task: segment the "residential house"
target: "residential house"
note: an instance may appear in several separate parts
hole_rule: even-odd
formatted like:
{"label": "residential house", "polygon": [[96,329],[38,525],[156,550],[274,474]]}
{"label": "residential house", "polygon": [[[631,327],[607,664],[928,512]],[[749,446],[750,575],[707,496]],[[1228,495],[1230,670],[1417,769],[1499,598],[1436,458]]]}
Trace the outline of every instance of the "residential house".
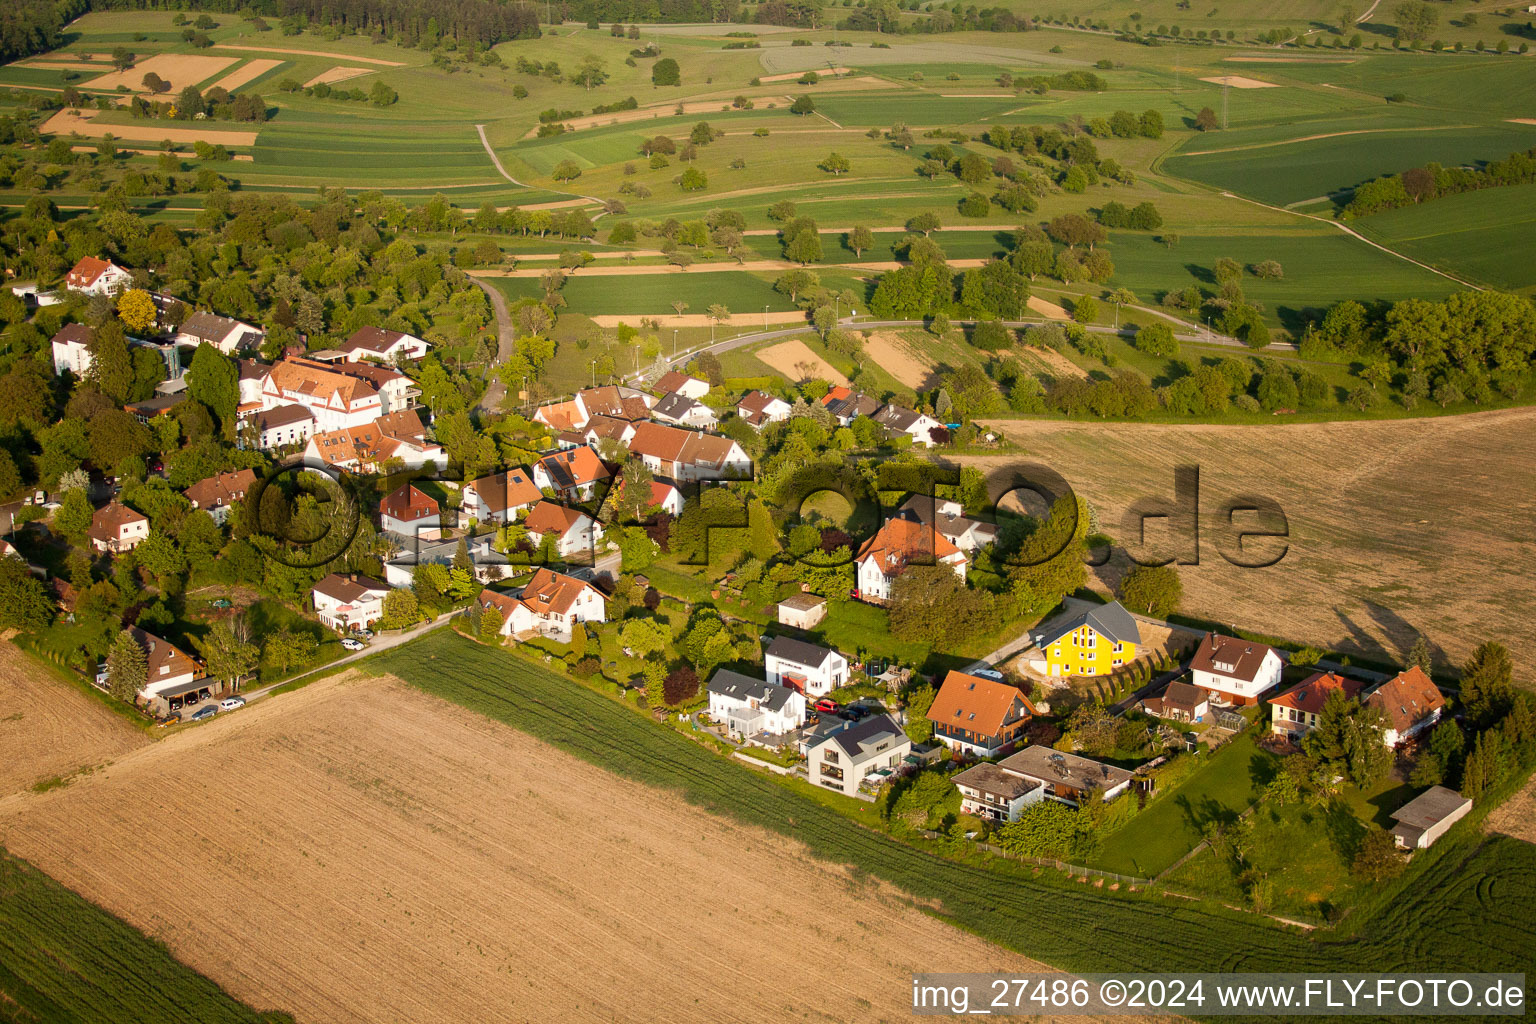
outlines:
{"label": "residential house", "polygon": [[873,415],[872,419],[884,428],[888,437],[894,438],[902,436],[909,437],[914,444],[931,448],[939,442],[935,438],[944,438],[946,434],[944,424],[926,414],[893,404],[887,404]]}
{"label": "residential house", "polygon": [[266,410],[284,404],[297,404],[308,408],[315,417],[316,432],[332,431],[369,423],[388,413],[410,409],[420,392],[409,377],[384,367],[352,362],[329,364],[302,357],[290,357],[269,367],[260,392],[261,407]]}
{"label": "residential house", "polygon": [[149,529],[149,519],[118,501],[114,500],[94,512],[88,534],[92,547],[98,551],[118,553],[132,549],[148,537]]}
{"label": "residential house", "polygon": [[1019,744],[1036,710],[1028,698],[1018,687],[1008,683],[951,670],[946,676],[926,716],[933,723],[935,739],[957,753],[984,758],[995,757]]}
{"label": "residential house", "polygon": [[199,662],[174,645],[135,626],[129,626],[128,632],[144,651],[147,663],[146,682],[137,697],[163,712],[168,711],[173,700],[178,705],[190,695],[195,695],[195,699],[210,695],[211,687]]}
{"label": "residential house", "polygon": [[528,514],[523,523],[534,543],[541,543],[546,536],[553,537],[554,548],[559,557],[565,561],[589,563],[595,559],[595,546],[603,535],[602,527],[583,511],[542,499]]}
{"label": "residential house", "polygon": [[502,592],[483,590],[479,600],[483,609],[490,599],[504,615],[502,635],[519,636],[534,633],[568,643],[575,627],[582,623],[606,621],[606,595],[590,582],[541,567],[511,600]]}
{"label": "residential house", "polygon": [[174,337],[176,343],[194,348],[203,343],[211,345],[225,355],[232,355],[239,351],[259,349],[266,336],[261,329],[232,318],[220,316],[208,311],[198,311],[193,313],[180,325]]}
{"label": "residential house", "polygon": [[424,531],[437,535],[442,528],[440,507],[437,501],[412,484],[404,483],[384,497],[379,504],[380,526],[384,532],[403,537],[413,537]]}
{"label": "residential house", "polygon": [[[300,445],[307,446],[313,434],[315,422],[313,413],[306,407],[295,404],[281,404],[265,410],[258,409],[243,416],[241,422],[251,429],[254,445],[258,450],[269,451]],[[320,457],[317,449],[316,458]]]}
{"label": "residential house", "polygon": [[863,392],[853,390],[845,386],[833,386],[821,400],[822,405],[831,413],[840,426],[846,426],[860,416],[872,417],[880,408],[882,403]]}
{"label": "residential house", "polygon": [[743,396],[736,405],[737,416],[754,428],[759,430],[768,423],[783,421],[789,418],[793,407],[783,399],[759,390],[755,390]]}
{"label": "residential house", "polygon": [[382,617],[385,597],[392,589],[388,583],[362,574],[352,573],[331,573],[312,587],[311,596],[316,615],[324,625],[343,633],[373,627]]}
{"label": "residential house", "polygon": [[574,502],[590,500],[595,494],[599,485],[609,480],[612,474],[592,449],[585,447],[574,447],[542,458],[532,467],[532,480],[539,489],[547,488],[563,500]]}
{"label": "residential house", "polygon": [[877,714],[821,737],[808,746],[806,753],[808,777],[815,784],[852,796],[858,796],[862,788],[894,773],[912,750],[911,740],[890,715]]}
{"label": "residential house", "polygon": [[654,400],[650,395],[636,389],[614,385],[581,390],[570,400],[543,406],[536,410],[532,418],[557,432],[582,430],[595,415],[631,421],[647,419]]}
{"label": "residential house", "polygon": [[[680,489],[670,481],[659,478],[652,478],[648,502],[645,509],[655,509],[659,513],[676,517],[681,515],[686,501]],[[624,478],[617,476],[611,496],[607,499],[611,502],[620,500],[624,494],[626,482]]]}
{"label": "residential house", "polygon": [[957,548],[968,554],[996,541],[997,532],[996,525],[966,516],[960,503],[952,500],[939,500],[926,495],[913,494],[900,507],[897,514],[907,517],[932,528]]}
{"label": "residential house", "polygon": [[218,524],[223,525],[227,519],[229,508],[235,501],[243,500],[247,492],[256,482],[256,475],[250,468],[237,471],[221,473],[198,482],[182,492],[194,510],[200,509],[206,511]]}
{"label": "residential house", "polygon": [[1427,849],[1453,825],[1470,812],[1474,801],[1450,789],[1440,786],[1433,786],[1391,814],[1396,823],[1391,829],[1398,847],[1410,850]]}
{"label": "residential house", "polygon": [[1076,807],[1097,798],[1107,802],[1125,792],[1133,779],[1133,772],[1067,752],[1061,752],[1045,746],[1028,746],[999,762],[998,767],[1021,778],[1040,783],[1043,788],[1043,797]]}
{"label": "residential house", "polygon": [[1056,622],[1035,637],[1036,645],[1044,654],[1047,673],[1052,676],[1085,676],[1104,675],[1133,660],[1140,642],[1139,628],[1136,620],[1117,600]]}
{"label": "residential house", "polygon": [[636,424],[629,445],[629,452],[640,457],[653,474],[680,482],[726,479],[746,479],[752,476],[752,462],[736,442],[718,435],[697,432],[648,421]]}
{"label": "residential house", "polygon": [[95,331],[86,325],[73,323],[62,327],[51,339],[51,346],[55,375],[61,374],[67,370],[71,372],[78,378],[83,378],[93,363],[90,348]]}
{"label": "residential house", "polygon": [[744,739],[765,735],[780,736],[797,728],[805,721],[805,696],[793,688],[774,684],[726,669],[718,669],[708,682],[708,713],[712,721],[723,726],[730,735]]}
{"label": "residential house", "polygon": [[368,326],[355,330],[338,349],[351,361],[377,360],[390,363],[423,358],[431,346],[427,341],[404,332]]}
{"label": "residential house", "polygon": [[1174,721],[1193,723],[1201,721],[1210,712],[1210,699],[1206,690],[1189,683],[1175,680],[1168,685],[1161,696],[1145,698],[1140,702],[1142,709],[1153,716]]}
{"label": "residential house", "polygon": [[712,430],[719,426],[719,417],[711,408],[694,398],[677,393],[669,393],[661,398],[651,410],[652,417],[658,421],[701,430]]}
{"label": "residential house", "polygon": [[1045,783],[1004,770],[991,762],[981,762],[952,777],[952,781],[962,795],[961,812],[979,817],[996,825],[1016,822],[1025,807],[1041,802],[1045,795]]}
{"label": "residential house", "polygon": [[599,453],[603,451],[605,439],[626,450],[635,430],[635,422],[608,416],[593,416],[581,430],[561,433],[556,438],[564,441],[567,437],[571,445],[586,445]]}
{"label": "residential house", "polygon": [[692,399],[702,399],[711,389],[707,381],[673,370],[662,375],[653,386],[653,391],[659,395],[679,394]]}
{"label": "residential house", "polygon": [[1346,698],[1355,699],[1366,686],[1363,682],[1342,677],[1331,672],[1317,672],[1300,684],[1268,700],[1272,708],[1272,733],[1298,741],[1318,724],[1321,711],[1332,693],[1341,692]]}
{"label": "residential house", "polygon": [[118,266],[111,261],[88,256],[80,259],[66,276],[65,282],[67,289],[90,295],[113,296],[132,285],[132,274],[126,269]]}
{"label": "residential house", "polygon": [[765,650],[764,663],[765,673],[770,683],[793,688],[807,697],[819,698],[849,682],[848,660],[837,651],[786,636],[775,636]]}
{"label": "residential house", "polygon": [[1380,711],[1385,725],[1382,741],[1390,748],[1427,730],[1440,721],[1445,708],[1445,698],[1426,673],[1415,665],[1379,686],[1367,696],[1363,703]]}
{"label": "residential house", "polygon": [[963,552],[933,529],[906,517],[896,517],[888,520],[873,537],[863,543],[856,555],[858,597],[862,600],[880,602],[889,600],[893,583],[910,565],[947,565],[963,581],[970,561]]}
{"label": "residential house", "polygon": [[475,537],[463,537],[438,540],[428,531],[415,535],[413,541],[406,544],[401,552],[384,564],[385,580],[393,587],[401,588],[412,586],[416,566],[424,564],[451,566],[459,550],[459,543],[463,540],[476,579],[485,584],[505,578],[513,568],[507,556],[493,548],[494,534],[488,533]]}
{"label": "residential house", "polygon": [[1218,703],[1247,706],[1256,703],[1261,695],[1280,685],[1284,661],[1279,651],[1267,645],[1211,633],[1203,638],[1191,662],[1192,682]]}
{"label": "residential house", "polygon": [[538,504],[544,497],[527,470],[516,468],[492,474],[468,482],[462,487],[460,521],[461,527],[467,527],[470,520],[486,523],[506,524],[516,521],[518,515]]}
{"label": "residential house", "polygon": [[430,439],[415,410],[406,409],[380,416],[373,421],[354,426],[312,434],[306,444],[303,460],[305,464],[317,468],[326,467],[364,473],[381,471],[393,459],[404,469],[420,469],[430,463],[441,466],[446,460],[446,453],[436,442]]}
{"label": "residential house", "polygon": [[[238,400],[237,411],[243,414],[263,409],[263,386],[271,366],[256,359],[241,358],[237,360],[238,370]],[[281,406],[270,406],[275,409]]]}
{"label": "residential house", "polygon": [[141,401],[128,403],[123,406],[124,410],[132,414],[141,423],[147,425],[157,417],[169,414],[187,398],[184,390],[172,394],[158,395]]}
{"label": "residential house", "polygon": [[825,597],[803,591],[777,603],[777,620],[779,624],[809,631],[826,617],[827,603]]}

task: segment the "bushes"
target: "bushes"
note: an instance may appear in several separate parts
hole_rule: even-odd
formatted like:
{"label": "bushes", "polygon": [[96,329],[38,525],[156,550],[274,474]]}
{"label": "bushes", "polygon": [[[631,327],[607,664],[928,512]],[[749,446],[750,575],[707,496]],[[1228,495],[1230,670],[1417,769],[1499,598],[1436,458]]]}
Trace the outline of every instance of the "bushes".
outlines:
{"label": "bushes", "polygon": [[1179,350],[1179,345],[1171,327],[1163,321],[1155,321],[1139,328],[1131,340],[1133,347],[1149,355],[1167,358],[1177,357]]}

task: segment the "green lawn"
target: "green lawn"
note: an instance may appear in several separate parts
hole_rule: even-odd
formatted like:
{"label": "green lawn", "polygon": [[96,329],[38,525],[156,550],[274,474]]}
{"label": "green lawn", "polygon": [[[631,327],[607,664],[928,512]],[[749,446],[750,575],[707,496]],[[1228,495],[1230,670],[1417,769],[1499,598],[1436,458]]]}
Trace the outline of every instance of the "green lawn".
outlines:
{"label": "green lawn", "polygon": [[165,946],[57,883],[36,868],[0,849],[0,1003],[5,1021],[72,1022],[79,1024],[124,1024],[128,1022],[185,1022],[191,1024],[274,1024],[294,1020],[288,1013],[258,1012],[238,1002],[217,985],[173,958]]}
{"label": "green lawn", "polygon": [[1527,971],[1533,934],[1527,909],[1536,899],[1536,848],[1510,839],[1439,844],[1460,857],[1439,850],[1411,868],[1399,898],[1385,902],[1379,916],[1355,920],[1352,941],[1316,939],[1213,906],[1072,885],[1004,861],[990,867],[940,858],[865,828],[789,786],[713,753],[604,696],[524,660],[441,631],[378,656],[374,666],[420,688],[512,726],[632,781],[662,788],[704,809],[785,834],[830,862],[852,865],[933,904],[935,912],[983,937],[1065,970],[1172,970],[1371,971],[1430,964],[1441,970]]}
{"label": "green lawn", "polygon": [[1209,762],[1173,791],[1159,794],[1147,808],[1110,836],[1089,866],[1150,879],[1168,868],[1200,841],[1204,823],[1232,818],[1253,803],[1272,775],[1277,759],[1258,748],[1249,730],[1212,753]]}

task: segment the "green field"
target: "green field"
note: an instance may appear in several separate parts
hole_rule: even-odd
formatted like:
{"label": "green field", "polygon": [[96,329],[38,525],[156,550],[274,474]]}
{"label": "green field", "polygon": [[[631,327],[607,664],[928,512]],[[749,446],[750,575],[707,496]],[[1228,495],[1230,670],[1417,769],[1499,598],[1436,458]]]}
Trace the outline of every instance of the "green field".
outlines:
{"label": "green field", "polygon": [[[762,313],[766,305],[770,312],[795,310],[788,297],[772,290],[772,277],[745,272],[684,272],[622,276],[584,276],[577,270],[561,292],[570,307],[589,315],[671,315],[675,312],[671,304],[679,300],[688,302],[688,314],[704,314],[711,304],[722,303],[736,314]],[[511,299],[543,296],[538,278],[495,278],[490,281]]]}
{"label": "green field", "polygon": [[1352,222],[1352,226],[1363,234],[1423,262],[1493,287],[1511,290],[1529,290],[1536,286],[1536,259],[1530,258],[1536,231],[1536,183],[1460,194],[1412,207],[1381,213]]}
{"label": "green field", "polygon": [[286,1013],[253,1011],[231,997],[211,981],[175,960],[163,945],[73,893],[27,863],[0,850],[0,1017],[7,1021],[118,1024],[129,1022],[181,1022],[192,1024],[278,1024],[294,1020]]}
{"label": "green field", "polygon": [[417,687],[524,731],[620,776],[671,791],[702,808],[792,837],[829,862],[853,865],[937,906],[935,912],[984,937],[1066,970],[1203,970],[1368,971],[1402,969],[1529,971],[1536,932],[1526,910],[1536,898],[1536,848],[1509,838],[1450,837],[1419,857],[1401,883],[1401,893],[1374,916],[1352,919],[1348,937],[1322,932],[1310,937],[1214,905],[1093,889],[1004,864],[996,868],[939,858],[876,833],[776,782],[711,752],[610,699],[512,655],[442,632],[383,654],[373,664]]}

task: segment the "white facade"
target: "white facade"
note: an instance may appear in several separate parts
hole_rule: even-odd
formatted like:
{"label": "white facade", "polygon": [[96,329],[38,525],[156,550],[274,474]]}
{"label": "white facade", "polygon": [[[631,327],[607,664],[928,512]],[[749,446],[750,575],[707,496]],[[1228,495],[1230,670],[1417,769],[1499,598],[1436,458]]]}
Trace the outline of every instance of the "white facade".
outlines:
{"label": "white facade", "polygon": [[79,267],[66,277],[66,286],[70,290],[89,295],[113,296],[122,290],[131,286],[132,280],[130,272],[107,260],[104,268],[93,276],[81,273]]}
{"label": "white facade", "polygon": [[[896,576],[887,576],[878,559],[874,557],[867,557],[858,563],[857,579],[861,598],[878,600],[889,600],[892,586]],[[968,563],[964,555],[943,557],[939,559],[940,564],[949,564],[960,579],[964,581]]]}
{"label": "white facade", "polygon": [[[803,682],[803,691],[807,697],[818,698],[846,684],[849,678],[847,658],[835,651],[826,651],[825,657],[817,664],[811,664],[811,658],[788,657],[774,652],[772,646],[765,655],[764,666],[768,681],[774,685],[795,686],[788,676]],[[814,645],[799,645],[807,648]]]}
{"label": "white facade", "polygon": [[1245,703],[1251,703],[1262,694],[1280,685],[1284,665],[1278,654],[1272,649],[1265,654],[1258,671],[1252,681],[1227,675],[1218,671],[1195,669],[1192,673],[1192,684],[1208,692],[1241,699]]}
{"label": "white facade", "polygon": [[555,548],[561,557],[568,560],[592,554],[603,535],[603,527],[584,513],[578,515],[572,524],[562,533],[556,533]]}
{"label": "white facade", "polygon": [[814,784],[851,796],[858,795],[860,786],[869,775],[882,770],[894,771],[912,750],[911,741],[889,716],[877,715],[825,738],[807,750],[808,779]]}
{"label": "white facade", "polygon": [[92,365],[92,359],[86,341],[75,339],[63,341],[55,340],[52,344],[52,351],[55,376],[67,370],[71,371],[78,378],[83,378]]}
{"label": "white facade", "polygon": [[804,722],[806,705],[804,696],[792,689],[772,684],[727,670],[718,670],[708,684],[709,717],[733,735],[748,738],[757,735],[781,736],[797,728]]}
{"label": "white facade", "polygon": [[341,632],[346,632],[354,628],[365,628],[382,618],[384,599],[390,587],[360,582],[343,597],[327,593],[318,585],[312,591],[312,598],[316,615],[324,625]]}

